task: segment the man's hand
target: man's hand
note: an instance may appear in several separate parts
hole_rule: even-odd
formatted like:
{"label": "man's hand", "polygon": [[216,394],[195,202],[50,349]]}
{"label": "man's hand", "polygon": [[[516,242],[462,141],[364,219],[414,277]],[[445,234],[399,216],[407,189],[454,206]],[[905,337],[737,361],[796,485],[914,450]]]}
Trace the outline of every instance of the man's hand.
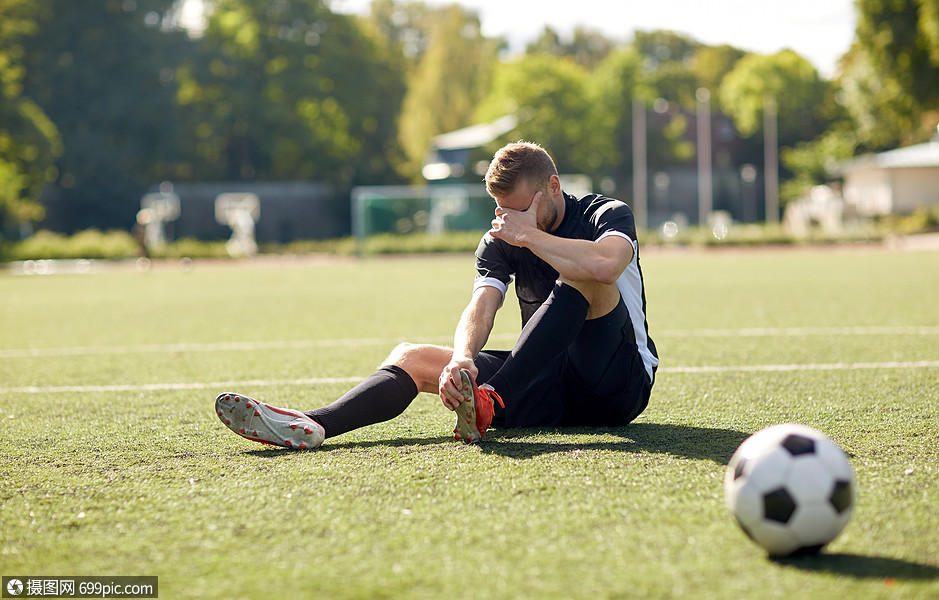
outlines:
{"label": "man's hand", "polygon": [[491,223],[492,227],[490,234],[494,237],[500,239],[514,246],[522,246],[525,238],[533,229],[538,230],[537,218],[540,205],[544,198],[544,193],[538,190],[533,197],[531,204],[525,211],[519,211],[500,207],[496,207],[495,216]]}
{"label": "man's hand", "polygon": [[456,409],[465,399],[459,388],[462,388],[462,380],[460,374],[460,369],[467,369],[475,379],[478,375],[478,370],[472,359],[454,356],[450,363],[444,368],[439,378],[439,393],[442,401],[445,407],[452,411]]}

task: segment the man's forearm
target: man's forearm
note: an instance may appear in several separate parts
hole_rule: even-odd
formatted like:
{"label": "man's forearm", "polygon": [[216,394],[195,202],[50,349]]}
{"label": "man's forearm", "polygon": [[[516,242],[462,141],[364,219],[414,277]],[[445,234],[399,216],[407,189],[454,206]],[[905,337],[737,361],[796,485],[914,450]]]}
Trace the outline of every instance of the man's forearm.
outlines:
{"label": "man's forearm", "polygon": [[492,288],[477,291],[473,299],[463,312],[454,335],[454,358],[461,358],[474,359],[486,344],[494,323],[494,318],[498,305],[494,303],[495,299],[493,292],[500,295],[501,301],[501,293]]}
{"label": "man's forearm", "polygon": [[539,230],[533,230],[523,239],[523,245],[558,271],[561,277],[574,281],[593,281],[610,284],[615,282],[632,258],[632,247],[626,239],[609,237],[598,242],[583,240],[561,238]]}

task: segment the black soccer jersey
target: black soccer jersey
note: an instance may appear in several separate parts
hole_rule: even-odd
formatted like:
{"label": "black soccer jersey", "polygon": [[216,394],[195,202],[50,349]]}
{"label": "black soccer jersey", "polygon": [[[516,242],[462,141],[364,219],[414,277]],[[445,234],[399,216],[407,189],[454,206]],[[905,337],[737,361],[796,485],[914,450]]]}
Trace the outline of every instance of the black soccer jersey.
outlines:
{"label": "black soccer jersey", "polygon": [[[628,311],[638,349],[651,382],[658,362],[655,346],[648,334],[646,318],[646,305],[642,275],[638,258],[638,244],[633,213],[626,203],[592,193],[580,199],[564,192],[565,212],[562,222],[552,234],[563,238],[599,241],[605,237],[615,235],[629,240],[633,247],[633,259],[616,282]],[[486,233],[480,242],[476,252],[476,266],[477,272],[474,288],[485,286],[495,287],[505,294],[513,279],[520,307],[523,326],[547,298],[554,287],[559,275],[556,270],[529,250],[511,245]]]}

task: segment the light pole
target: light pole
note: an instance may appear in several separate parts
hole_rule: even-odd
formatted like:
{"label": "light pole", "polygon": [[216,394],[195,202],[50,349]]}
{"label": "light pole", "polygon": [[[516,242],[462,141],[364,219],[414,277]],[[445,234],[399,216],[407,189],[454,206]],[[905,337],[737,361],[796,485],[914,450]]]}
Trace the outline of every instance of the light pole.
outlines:
{"label": "light pole", "polygon": [[767,93],[764,97],[764,156],[765,164],[764,168],[765,198],[765,220],[767,224],[777,224],[779,220],[778,214],[779,210],[778,187],[778,142],[777,119],[777,106],[775,98]]}

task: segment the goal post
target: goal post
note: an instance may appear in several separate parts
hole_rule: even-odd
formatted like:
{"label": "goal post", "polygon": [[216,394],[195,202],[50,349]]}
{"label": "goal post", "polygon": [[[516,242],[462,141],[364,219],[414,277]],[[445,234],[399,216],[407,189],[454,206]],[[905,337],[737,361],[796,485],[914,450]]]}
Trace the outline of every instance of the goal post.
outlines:
{"label": "goal post", "polygon": [[440,184],[436,185],[402,186],[361,186],[353,188],[351,195],[351,214],[353,235],[360,244],[367,237],[382,233],[403,234],[415,233],[442,234],[448,231],[485,231],[489,229],[494,211],[494,203],[483,184]]}
{"label": "goal post", "polygon": [[[440,183],[427,185],[373,186],[357,186],[351,190],[351,216],[352,232],[360,252],[366,238],[379,234],[401,234],[422,233],[437,235],[452,231],[477,231],[481,234],[490,229],[496,205],[483,183]],[[592,184],[588,176],[580,174],[560,174],[562,189],[579,197],[591,192]]]}

